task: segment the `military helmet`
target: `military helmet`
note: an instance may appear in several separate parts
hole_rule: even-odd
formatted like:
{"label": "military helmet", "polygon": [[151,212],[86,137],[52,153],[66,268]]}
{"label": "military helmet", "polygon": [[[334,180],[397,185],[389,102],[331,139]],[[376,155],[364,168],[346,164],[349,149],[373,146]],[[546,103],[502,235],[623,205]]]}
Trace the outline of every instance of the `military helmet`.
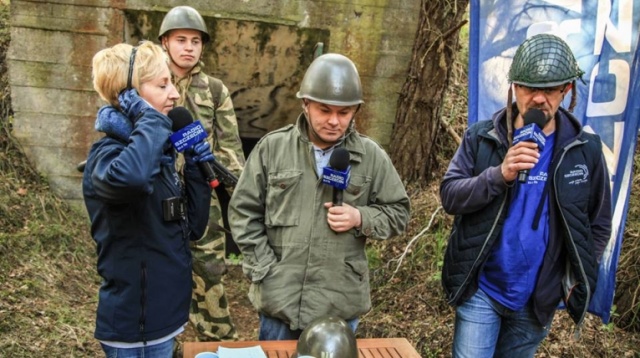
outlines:
{"label": "military helmet", "polygon": [[358,358],[358,352],[355,335],[347,323],[343,320],[333,316],[328,316],[315,319],[303,330],[297,342],[296,353],[294,356],[300,358],[305,356],[309,356],[318,358],[322,357],[331,358]]}
{"label": "military helmet", "polygon": [[176,6],[169,11],[165,16],[160,27],[158,38],[158,40],[162,41],[162,37],[169,31],[177,29],[190,29],[200,31],[202,34],[204,44],[208,43],[210,39],[206,25],[202,17],[197,10],[189,6]]}
{"label": "military helmet", "polygon": [[579,67],[577,62],[570,48],[560,37],[549,34],[538,34],[527,39],[517,49],[512,62],[508,75],[509,82],[529,87],[539,88],[556,86],[570,82],[578,78],[581,78],[584,73]]}
{"label": "military helmet", "polygon": [[353,62],[348,58],[339,54],[329,53],[317,57],[311,64],[307,70],[301,83],[300,88],[296,95],[299,98],[306,98],[318,102],[330,105],[343,106],[349,106],[364,103],[362,93],[362,89],[359,75]]}

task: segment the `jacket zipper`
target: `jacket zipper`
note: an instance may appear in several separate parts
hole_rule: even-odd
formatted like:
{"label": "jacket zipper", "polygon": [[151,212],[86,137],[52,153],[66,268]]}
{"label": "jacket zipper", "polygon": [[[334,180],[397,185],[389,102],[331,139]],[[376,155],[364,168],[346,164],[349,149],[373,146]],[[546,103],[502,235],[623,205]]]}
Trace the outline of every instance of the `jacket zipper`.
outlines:
{"label": "jacket zipper", "polygon": [[[505,193],[505,196],[501,205],[497,216],[493,223],[492,227],[484,242],[480,254],[476,258],[475,262],[474,262],[472,267],[476,267],[480,258],[485,250],[489,239],[493,234],[506,203],[508,197]],[[463,282],[452,298],[448,300],[448,304],[452,304],[457,301],[458,298],[461,293],[462,289],[466,287],[471,275],[474,270],[471,269],[465,278]]]}
{"label": "jacket zipper", "polygon": [[[587,276],[584,269],[581,257],[579,255],[572,236],[563,211],[559,210],[566,232],[569,236],[569,240],[577,259],[581,277],[586,287],[587,297],[586,295],[585,304],[577,324],[574,334],[577,339],[580,335],[580,333],[590,302],[590,292],[591,292]],[[574,142],[565,147],[563,152],[557,164],[554,169],[554,180],[557,182],[558,169],[564,158],[568,150],[582,143],[578,141],[574,141]],[[555,200],[559,208],[561,207],[558,198],[557,185],[554,189],[556,197]]]}
{"label": "jacket zipper", "polygon": [[146,346],[147,343],[145,335],[146,310],[146,303],[147,297],[146,299],[147,294],[146,285],[147,287],[146,280],[147,272],[146,268],[146,264],[143,260],[141,263],[141,283],[140,281],[141,289],[140,301],[141,311],[139,321],[139,331],[141,335],[143,344]]}

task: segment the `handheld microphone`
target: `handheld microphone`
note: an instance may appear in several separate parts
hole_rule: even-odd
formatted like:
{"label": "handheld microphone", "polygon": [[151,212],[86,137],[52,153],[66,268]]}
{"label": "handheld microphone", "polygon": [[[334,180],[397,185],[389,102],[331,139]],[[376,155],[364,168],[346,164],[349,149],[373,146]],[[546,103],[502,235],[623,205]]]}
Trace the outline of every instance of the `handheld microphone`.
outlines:
{"label": "handheld microphone", "polygon": [[[174,133],[169,137],[170,141],[178,152],[182,152],[193,147],[198,143],[206,140],[207,136],[206,130],[199,121],[193,121],[193,117],[187,109],[183,107],[176,107],[169,111],[168,116],[172,121],[172,129]],[[201,171],[205,177],[211,188],[216,188],[219,184],[212,166],[209,162],[198,162]]]}
{"label": "handheld microphone", "polygon": [[341,206],[343,203],[343,192],[348,186],[350,175],[350,164],[349,166],[350,154],[346,148],[339,147],[334,149],[329,160],[329,167],[324,167],[323,169],[322,182],[333,187],[333,199],[332,201],[334,206]]}
{"label": "handheld microphone", "polygon": [[[536,142],[539,152],[543,150],[545,145],[546,139],[542,129],[546,123],[546,118],[543,111],[533,108],[525,113],[523,118],[524,122],[524,126],[515,131],[513,141],[513,145],[514,145],[522,141]],[[518,176],[518,181],[522,183],[526,182],[529,174],[529,169],[519,171]]]}

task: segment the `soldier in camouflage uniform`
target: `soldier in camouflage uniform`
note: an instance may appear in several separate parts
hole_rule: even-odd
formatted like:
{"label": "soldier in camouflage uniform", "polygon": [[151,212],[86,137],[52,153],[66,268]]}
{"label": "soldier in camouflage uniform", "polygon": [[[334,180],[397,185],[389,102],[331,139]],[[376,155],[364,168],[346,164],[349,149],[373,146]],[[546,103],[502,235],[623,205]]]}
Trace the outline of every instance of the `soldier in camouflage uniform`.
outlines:
{"label": "soldier in camouflage uniform", "polygon": [[[183,106],[189,110],[195,119],[200,120],[207,130],[209,141],[217,161],[239,177],[244,164],[244,156],[238,132],[238,125],[229,91],[221,81],[204,73],[201,58],[204,46],[210,39],[204,20],[196,10],[187,6],[177,6],[170,10],[163,20],[159,34],[159,40],[170,59],[170,68],[172,72],[172,80],[181,96],[176,105]],[[193,286],[192,301],[189,319],[196,331],[198,341],[237,340],[237,334],[231,319],[228,304],[222,282],[222,276],[226,272],[225,261],[225,232],[223,227],[222,210],[216,194],[213,190],[210,208],[210,216],[208,228],[203,237],[192,244],[193,262]]]}

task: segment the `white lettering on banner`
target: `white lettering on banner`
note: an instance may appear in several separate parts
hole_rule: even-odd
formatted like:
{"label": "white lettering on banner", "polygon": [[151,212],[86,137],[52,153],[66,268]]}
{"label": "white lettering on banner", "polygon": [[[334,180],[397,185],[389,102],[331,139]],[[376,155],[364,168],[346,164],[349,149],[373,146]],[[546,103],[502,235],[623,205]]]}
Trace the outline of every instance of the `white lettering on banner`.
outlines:
{"label": "white lettering on banner", "polygon": [[[586,117],[614,116],[622,114],[626,107],[628,96],[630,80],[630,64],[624,60],[600,57],[600,63],[595,64],[590,75],[589,95],[586,110]],[[613,50],[619,54],[631,52],[632,43],[633,0],[623,0],[619,1],[617,17],[618,26],[616,27],[611,19],[612,13],[612,6],[610,0],[599,0],[597,13],[593,52],[594,56],[601,56],[605,38]],[[607,81],[612,81],[615,93],[611,94],[612,100],[604,102],[594,102],[594,87],[598,85],[607,86],[595,80],[598,75],[611,77]],[[600,74],[602,60],[606,62],[607,73]]]}
{"label": "white lettering on banner", "polygon": [[601,53],[605,37],[614,50],[618,53],[627,53],[631,51],[632,37],[633,30],[632,26],[633,18],[633,0],[622,0],[618,1],[619,6],[617,16],[615,16],[618,20],[618,26],[616,27],[611,20],[612,10],[611,0],[599,0],[598,5],[596,23],[596,31],[594,37],[594,55],[599,56]]}
{"label": "white lettering on banner", "polygon": [[[613,116],[622,114],[625,110],[628,98],[630,79],[630,64],[624,60],[609,58],[599,58],[600,63],[595,64],[590,75],[589,92],[585,116],[590,117]],[[610,0],[598,0],[593,49],[594,56],[601,56],[605,40],[617,54],[630,53],[633,41],[633,0],[620,0],[617,13],[614,17],[617,19],[617,27],[612,20],[612,4]],[[582,19],[567,19],[556,25],[557,29],[565,36],[572,33],[578,33],[582,31]],[[545,0],[551,5],[564,8],[568,10],[583,14],[582,0]],[[612,100],[604,102],[594,102],[594,86],[605,86],[609,87],[612,83],[615,93],[609,94]],[[609,84],[595,81],[598,75],[611,77],[606,80]],[[600,73],[602,61],[606,61],[606,73]]]}
{"label": "white lettering on banner", "polygon": [[586,111],[586,117],[612,116],[622,114],[626,108],[629,90],[630,68],[628,63],[623,60],[612,60],[608,62],[609,68],[609,73],[604,75],[609,75],[615,77],[614,85],[615,93],[612,100],[608,102],[603,102],[597,103],[593,101],[593,95],[594,87],[599,84],[596,81],[596,77],[599,73],[600,67],[599,63],[594,66],[591,75],[589,89],[589,98]]}
{"label": "white lettering on banner", "polygon": [[[626,122],[618,121],[613,124],[614,128],[614,137],[613,146],[609,147],[606,143],[602,142],[602,149],[608,171],[611,175],[610,179],[611,181],[611,187],[613,187],[614,178],[613,174],[617,172],[617,168],[618,164],[617,159],[621,153],[625,124]],[[595,134],[594,129],[588,124],[584,126],[584,132]]]}

